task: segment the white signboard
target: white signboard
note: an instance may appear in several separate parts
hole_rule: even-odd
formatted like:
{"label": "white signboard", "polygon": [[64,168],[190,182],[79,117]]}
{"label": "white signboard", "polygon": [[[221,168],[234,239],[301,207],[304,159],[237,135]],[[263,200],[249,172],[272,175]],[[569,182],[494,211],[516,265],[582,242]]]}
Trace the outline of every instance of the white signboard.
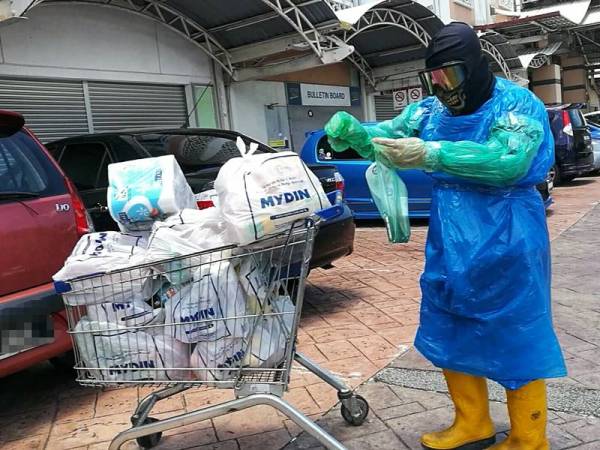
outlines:
{"label": "white signboard", "polygon": [[422,100],[422,91],[421,87],[414,87],[408,89],[408,99],[409,103],[412,103],[417,102]]}
{"label": "white signboard", "polygon": [[400,110],[402,109],[408,105],[408,95],[407,90],[399,90],[397,91],[393,91],[393,109],[396,110]]}
{"label": "white signboard", "polygon": [[302,105],[309,106],[351,106],[350,88],[346,86],[334,86],[326,85],[306,84],[302,83],[300,86],[301,93]]}

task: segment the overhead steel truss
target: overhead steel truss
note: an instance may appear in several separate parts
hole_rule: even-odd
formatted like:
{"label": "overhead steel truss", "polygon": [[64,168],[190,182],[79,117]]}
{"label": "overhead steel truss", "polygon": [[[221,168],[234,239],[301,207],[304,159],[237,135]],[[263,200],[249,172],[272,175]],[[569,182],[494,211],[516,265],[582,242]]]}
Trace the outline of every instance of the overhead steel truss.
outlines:
{"label": "overhead steel truss", "polygon": [[[411,34],[426,48],[431,38],[429,34],[418,21],[404,13],[392,9],[380,8],[375,8],[367,11],[349,30],[344,30],[341,36],[342,40],[348,44],[358,35],[363,32],[374,27],[391,26],[396,27]],[[375,87],[376,81],[374,78],[372,69],[364,57],[363,57],[356,51],[348,57],[349,61],[360,71],[371,86]]]}
{"label": "overhead steel truss", "polygon": [[211,35],[208,31],[196,22],[177,10],[164,2],[155,0],[104,0],[103,2],[80,0],[36,0],[30,5],[28,9],[44,3],[56,3],[60,2],[71,3],[83,3],[122,9],[126,10],[137,15],[152,19],[163,24],[173,31],[189,40],[197,46],[208,56],[212,59],[219,65],[231,76],[234,70],[229,53],[219,42],[215,37]]}
{"label": "overhead steel truss", "polygon": [[325,50],[331,50],[337,48],[339,42],[326,37],[317,29],[296,4],[293,3],[292,0],[260,0],[272,9],[292,27],[304,40],[317,56],[324,63],[328,62],[325,54]]}
{"label": "overhead steel truss", "polygon": [[[160,22],[175,32],[191,41],[220,66],[234,79],[237,73],[230,53],[211,32],[166,2],[158,0],[104,0],[100,1],[86,0],[34,0],[23,12],[43,3],[81,3],[123,9],[135,14]],[[260,0],[266,5],[277,15],[284,19],[304,41],[307,47],[311,49],[319,59],[321,63],[329,63],[334,62],[351,51],[346,44],[334,36],[327,36],[321,33],[311,22],[302,11],[300,7],[307,3],[295,4],[290,0]]]}
{"label": "overhead steel truss", "polygon": [[508,79],[513,79],[513,75],[508,65],[500,51],[490,42],[484,38],[481,38],[480,40],[482,51],[491,57],[497,64],[504,75]]}

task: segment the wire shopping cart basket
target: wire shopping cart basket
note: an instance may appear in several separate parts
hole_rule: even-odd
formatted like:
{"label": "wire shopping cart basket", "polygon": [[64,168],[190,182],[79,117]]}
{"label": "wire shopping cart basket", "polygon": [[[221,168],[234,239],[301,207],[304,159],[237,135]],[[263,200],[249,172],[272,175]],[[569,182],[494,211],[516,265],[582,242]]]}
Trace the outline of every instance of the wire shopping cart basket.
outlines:
{"label": "wire shopping cart basket", "polygon": [[[293,361],[299,363],[337,390],[343,418],[352,425],[361,425],[369,412],[368,404],[333,375],[296,351],[295,346],[305,287],[316,229],[316,219],[309,219],[293,226],[289,231],[243,247],[232,246],[176,257],[62,282],[58,289],[63,295],[76,357],[77,380],[81,385],[100,386],[153,385],[161,388],[142,399],[131,418],[132,428],[117,434],[108,450],[117,450],[128,440],[136,439],[141,448],[150,448],[158,444],[164,431],[206,420],[261,404],[276,408],[329,449],[345,449],[340,443],[282,398],[287,388]],[[149,414],[156,402],[199,385],[234,390],[236,399],[162,420],[153,419]]]}

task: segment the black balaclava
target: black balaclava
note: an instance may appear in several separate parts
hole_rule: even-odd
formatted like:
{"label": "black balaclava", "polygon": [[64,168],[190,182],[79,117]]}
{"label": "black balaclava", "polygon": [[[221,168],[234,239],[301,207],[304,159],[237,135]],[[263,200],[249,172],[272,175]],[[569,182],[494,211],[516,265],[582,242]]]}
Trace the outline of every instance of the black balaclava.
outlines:
{"label": "black balaclava", "polygon": [[[473,29],[467,24],[460,22],[453,22],[443,27],[433,38],[426,49],[425,64],[427,69],[432,69],[443,65],[447,63],[460,61],[465,65],[467,72],[467,79],[460,89],[459,93],[464,99],[463,105],[458,109],[448,107],[453,115],[463,115],[472,113],[480,107],[491,97],[495,83],[495,78],[490,69],[488,61],[482,52],[479,40]],[[438,97],[443,104],[443,99]]]}

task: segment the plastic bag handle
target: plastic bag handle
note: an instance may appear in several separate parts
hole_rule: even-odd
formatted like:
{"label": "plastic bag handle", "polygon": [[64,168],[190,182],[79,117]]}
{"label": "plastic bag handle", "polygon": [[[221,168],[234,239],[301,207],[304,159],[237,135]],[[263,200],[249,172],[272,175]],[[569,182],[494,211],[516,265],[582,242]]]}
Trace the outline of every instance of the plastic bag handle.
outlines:
{"label": "plastic bag handle", "polygon": [[258,144],[254,142],[250,142],[249,148],[247,148],[245,143],[242,138],[238,136],[236,141],[236,145],[242,157],[247,157],[251,156],[255,153],[258,148]]}

